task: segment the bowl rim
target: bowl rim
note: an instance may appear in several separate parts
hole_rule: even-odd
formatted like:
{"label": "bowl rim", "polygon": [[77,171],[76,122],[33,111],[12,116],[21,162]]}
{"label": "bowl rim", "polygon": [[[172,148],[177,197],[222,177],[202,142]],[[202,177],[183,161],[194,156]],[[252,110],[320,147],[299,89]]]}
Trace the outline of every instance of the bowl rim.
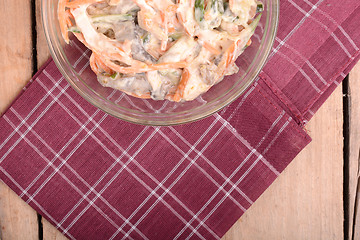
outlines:
{"label": "bowl rim", "polygon": [[[57,67],[66,80],[77,93],[88,102],[97,108],[114,117],[134,124],[149,126],[171,126],[185,124],[201,120],[210,116],[220,111],[229,105],[241,96],[258,78],[258,76],[267,62],[273,46],[276,36],[278,30],[279,20],[280,4],[279,0],[273,0],[271,14],[274,14],[273,18],[275,21],[273,27],[269,29],[267,35],[269,38],[267,42],[268,46],[262,54],[263,56],[257,64],[258,68],[252,74],[251,80],[238,89],[229,97],[224,101],[214,106],[211,106],[209,110],[202,113],[198,113],[194,115],[190,114],[184,118],[183,115],[181,119],[163,120],[149,120],[137,117],[136,114],[132,116],[119,113],[97,101],[96,100],[93,95],[94,93],[98,98],[105,99],[98,94],[83,82],[77,72],[73,69],[61,47],[56,49],[49,31],[52,28],[46,19],[45,12],[46,7],[45,4],[49,4],[50,1],[46,0],[41,0],[41,15],[43,28],[45,33],[46,41],[50,51],[50,53]],[[78,79],[77,84],[72,80],[72,76]],[[77,85],[85,85],[85,88],[81,88]],[[60,60],[66,63],[68,64],[61,64]],[[107,102],[107,104],[113,104],[108,102]]]}

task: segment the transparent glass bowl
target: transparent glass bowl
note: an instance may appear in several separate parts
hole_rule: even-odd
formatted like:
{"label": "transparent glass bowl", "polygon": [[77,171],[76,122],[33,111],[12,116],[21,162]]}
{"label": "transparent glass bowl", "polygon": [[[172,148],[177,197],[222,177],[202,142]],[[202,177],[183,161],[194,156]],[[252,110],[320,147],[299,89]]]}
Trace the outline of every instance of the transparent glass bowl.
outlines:
{"label": "transparent glass bowl", "polygon": [[237,74],[227,77],[221,82],[213,87],[206,93],[195,100],[188,102],[176,103],[168,101],[159,101],[138,99],[127,95],[119,91],[108,88],[102,87],[98,82],[95,75],[91,70],[88,63],[88,58],[91,52],[84,47],[75,37],[71,38],[70,44],[66,45],[62,39],[57,16],[57,6],[58,0],[41,0],[42,18],[46,37],[53,59],[61,72],[70,84],[82,97],[95,106],[111,115],[123,120],[138,124],[164,126],[182,124],[198,120],[206,117],[220,110],[235,100],[250,86],[262,69],[271,50],[277,30],[279,14],[279,0],[262,0],[265,7],[262,17],[253,37],[252,38],[252,45],[246,49],[236,62],[240,70]]}

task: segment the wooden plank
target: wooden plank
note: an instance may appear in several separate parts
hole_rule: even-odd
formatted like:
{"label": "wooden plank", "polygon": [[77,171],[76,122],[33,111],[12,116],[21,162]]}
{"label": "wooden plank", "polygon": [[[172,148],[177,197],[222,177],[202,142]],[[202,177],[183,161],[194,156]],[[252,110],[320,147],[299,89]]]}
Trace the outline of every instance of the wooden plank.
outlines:
{"label": "wooden plank", "polygon": [[269,189],[263,194],[225,236],[222,240],[266,240],[270,239],[285,240],[290,239],[295,240],[299,239],[334,240],[343,239],[343,142],[342,127],[343,123],[342,104],[342,90],[340,86],[322,107],[310,122],[307,127],[310,135],[313,139],[312,143],[300,153]]}
{"label": "wooden plank", "polygon": [[[26,83],[30,80],[32,72],[32,50],[31,27],[31,6],[30,1],[18,0],[4,0],[0,2],[0,9],[4,9],[0,16],[0,30],[4,35],[0,49],[0,116],[19,93]],[[1,239],[38,239],[38,232],[37,215],[35,211],[23,201],[2,182],[0,184],[0,219]]]}
{"label": "wooden plank", "polygon": [[67,239],[61,232],[56,229],[53,225],[43,218],[42,220],[43,224],[43,239],[46,240],[67,240]]}
{"label": "wooden plank", "polygon": [[37,213],[7,186],[1,182],[0,185],[0,234],[0,239],[23,240],[23,239],[32,240],[38,240],[38,228]]}
{"label": "wooden plank", "polygon": [[355,67],[351,73],[349,77],[349,85],[350,107],[349,106],[350,114],[350,136],[349,169],[349,213],[350,217],[349,232],[349,238],[355,240],[360,240],[360,183],[359,179],[360,155],[360,97],[360,61]]}
{"label": "wooden plank", "polygon": [[19,93],[24,85],[30,80],[32,72],[32,51],[31,28],[31,24],[30,1],[16,0],[5,0],[0,2],[1,9],[6,9],[0,16],[0,31],[7,37],[2,37],[2,44],[0,44],[0,106],[0,115]]}

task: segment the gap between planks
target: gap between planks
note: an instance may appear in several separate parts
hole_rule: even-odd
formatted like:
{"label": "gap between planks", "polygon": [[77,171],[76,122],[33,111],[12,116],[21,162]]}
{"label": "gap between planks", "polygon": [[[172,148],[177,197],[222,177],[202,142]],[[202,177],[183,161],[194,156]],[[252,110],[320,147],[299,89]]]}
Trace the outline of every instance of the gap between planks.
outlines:
{"label": "gap between planks", "polygon": [[349,147],[348,145],[349,151],[349,181],[348,190],[349,196],[348,207],[348,211],[349,227],[348,225],[349,238],[346,240],[360,240],[360,183],[359,179],[360,163],[360,93],[360,61],[352,71],[349,76],[348,94],[349,98],[348,107],[349,105]]}

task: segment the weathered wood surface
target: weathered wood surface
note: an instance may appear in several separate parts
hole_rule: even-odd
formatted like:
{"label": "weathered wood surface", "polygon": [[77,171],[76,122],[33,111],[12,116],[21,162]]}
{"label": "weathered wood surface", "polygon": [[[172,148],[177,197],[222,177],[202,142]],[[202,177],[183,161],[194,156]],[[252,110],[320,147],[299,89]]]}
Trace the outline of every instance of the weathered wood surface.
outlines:
{"label": "weathered wood surface", "polygon": [[[2,34],[2,42],[0,45],[0,115],[4,112],[21,90],[26,83],[30,80],[32,73],[32,50],[30,1],[18,0],[2,0],[0,3],[0,9],[2,9],[0,16],[0,31]],[[38,239],[38,225],[36,212],[24,202],[4,184],[0,181],[0,239]]]}
{"label": "weathered wood surface", "polygon": [[[307,126],[313,141],[290,165],[285,171],[222,239],[228,240],[249,239],[253,240],[270,239],[343,239],[344,234],[343,227],[343,143],[342,125],[343,115],[341,86],[340,86]],[[0,114],[4,111],[31,77],[32,67],[32,55],[30,1],[10,0],[0,1],[0,6],[7,9],[0,17],[2,23],[0,29],[7,34],[3,36],[3,43],[0,47]],[[35,211],[28,206],[7,187],[0,183],[0,217],[1,239],[38,239],[38,224]],[[353,216],[358,216],[354,222],[358,225],[354,240],[360,240],[360,206],[354,211],[358,173],[360,137],[359,131],[360,105],[360,69],[359,65],[350,75],[351,112],[350,153],[349,185],[350,189],[349,208]],[[37,61],[39,67],[45,62],[49,55],[42,29],[40,14],[40,0],[36,0],[37,44]],[[50,224],[43,219],[43,239],[66,240],[64,236]],[[360,205],[359,199],[356,205]]]}

